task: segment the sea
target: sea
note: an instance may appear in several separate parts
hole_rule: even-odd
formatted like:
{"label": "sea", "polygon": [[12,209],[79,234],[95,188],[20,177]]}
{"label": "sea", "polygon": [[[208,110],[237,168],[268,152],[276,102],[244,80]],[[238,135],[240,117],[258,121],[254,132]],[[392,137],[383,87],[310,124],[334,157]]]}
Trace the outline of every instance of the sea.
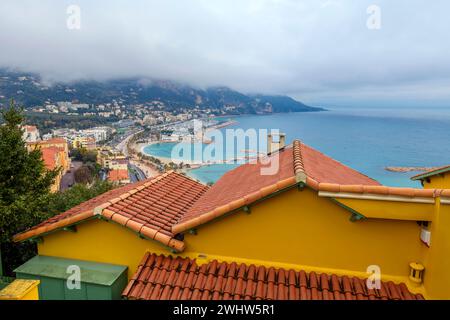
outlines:
{"label": "sea", "polygon": [[[307,112],[264,115],[248,115],[223,118],[219,120],[235,120],[233,125],[220,129],[226,137],[226,129],[233,129],[278,130],[286,134],[287,143],[291,143],[294,139],[298,139],[327,155],[355,169],[387,186],[408,187],[420,187],[419,183],[409,179],[418,172],[399,173],[387,171],[385,167],[432,167],[450,164],[450,108],[400,108],[389,108],[385,107],[373,108],[333,108],[323,112]],[[205,183],[217,181],[226,172],[240,164],[213,164],[188,171],[189,175]],[[176,143],[161,143],[144,147],[144,152],[153,156],[170,158]],[[234,155],[227,154],[224,158],[245,156],[250,150],[236,150]],[[184,157],[194,158],[186,152],[179,152],[180,160]],[[209,146],[203,145],[203,150]]]}

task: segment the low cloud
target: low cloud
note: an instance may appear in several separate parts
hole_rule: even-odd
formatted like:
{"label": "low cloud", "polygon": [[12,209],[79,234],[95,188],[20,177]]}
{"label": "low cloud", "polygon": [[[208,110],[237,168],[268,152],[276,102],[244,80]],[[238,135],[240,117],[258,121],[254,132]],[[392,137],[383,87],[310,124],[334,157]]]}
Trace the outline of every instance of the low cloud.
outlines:
{"label": "low cloud", "polygon": [[[128,1],[96,0],[63,1],[1,0],[0,5],[0,66],[37,72],[50,81],[71,81],[81,79],[101,80],[122,77],[137,77],[170,79],[201,87],[224,85],[246,92],[259,92],[292,95],[310,103],[327,105],[340,104],[344,105],[388,103],[399,104],[403,101],[431,104],[446,104],[450,97],[450,48],[448,39],[450,3],[445,0],[397,0],[361,1],[339,0],[318,1],[274,0],[138,0]],[[381,10],[381,30],[367,29],[367,8],[375,3]],[[78,5],[81,10],[81,30],[67,29],[68,5]]]}

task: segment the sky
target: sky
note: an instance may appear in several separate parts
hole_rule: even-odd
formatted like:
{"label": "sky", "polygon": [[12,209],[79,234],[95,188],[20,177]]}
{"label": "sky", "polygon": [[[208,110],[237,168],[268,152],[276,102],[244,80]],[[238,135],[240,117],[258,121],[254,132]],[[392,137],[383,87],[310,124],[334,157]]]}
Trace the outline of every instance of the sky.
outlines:
{"label": "sky", "polygon": [[39,73],[47,81],[101,80],[128,77],[136,77],[172,80],[203,88],[211,86],[225,86],[247,93],[286,94],[313,105],[326,106],[393,106],[435,106],[450,107],[450,1],[445,0],[218,0],[21,0],[0,0],[0,67]]}

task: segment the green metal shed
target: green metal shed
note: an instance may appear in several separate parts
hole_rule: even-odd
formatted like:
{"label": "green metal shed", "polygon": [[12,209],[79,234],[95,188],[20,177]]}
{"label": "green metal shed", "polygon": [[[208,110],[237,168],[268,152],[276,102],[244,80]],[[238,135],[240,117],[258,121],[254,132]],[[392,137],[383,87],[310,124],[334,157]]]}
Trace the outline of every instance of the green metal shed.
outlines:
{"label": "green metal shed", "polygon": [[[39,288],[39,296],[41,300],[110,300],[121,299],[121,293],[126,286],[128,281],[127,276],[127,267],[125,266],[86,261],[44,256],[36,256],[14,270],[18,279],[35,279],[41,281]],[[70,285],[73,281],[74,277],[74,269],[79,270],[80,280],[80,284],[77,289]]]}

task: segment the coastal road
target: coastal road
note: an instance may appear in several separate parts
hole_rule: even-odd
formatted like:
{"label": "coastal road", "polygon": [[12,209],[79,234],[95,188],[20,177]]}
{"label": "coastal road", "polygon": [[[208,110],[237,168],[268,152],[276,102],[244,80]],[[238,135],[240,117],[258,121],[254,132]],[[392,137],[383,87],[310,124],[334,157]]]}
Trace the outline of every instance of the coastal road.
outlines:
{"label": "coastal road", "polygon": [[60,185],[60,191],[64,191],[70,188],[75,182],[74,176],[74,172],[82,166],[82,162],[78,161],[72,161],[70,172],[69,171],[62,177]]}
{"label": "coastal road", "polygon": [[135,165],[130,163],[129,165],[129,169],[131,182],[135,182],[144,180],[147,178],[145,174],[139,167]]}
{"label": "coastal road", "polygon": [[129,141],[134,135],[144,131],[143,129],[136,132],[134,132],[129,135],[119,143],[117,145],[115,148],[120,151],[127,157],[129,156],[128,153],[127,146]]}

